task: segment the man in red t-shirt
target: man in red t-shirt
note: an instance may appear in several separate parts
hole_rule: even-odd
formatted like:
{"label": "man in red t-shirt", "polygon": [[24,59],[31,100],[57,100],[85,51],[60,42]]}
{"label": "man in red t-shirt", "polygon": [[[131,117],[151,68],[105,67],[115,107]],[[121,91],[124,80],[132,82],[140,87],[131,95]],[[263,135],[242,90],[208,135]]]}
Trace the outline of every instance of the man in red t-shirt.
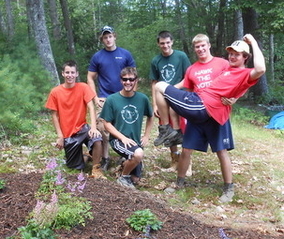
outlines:
{"label": "man in red t-shirt", "polygon": [[[100,161],[102,153],[101,134],[96,128],[96,112],[92,101],[95,96],[95,94],[87,84],[81,82],[77,83],[76,80],[79,74],[77,70],[77,65],[75,61],[67,61],[62,68],[62,75],[64,78],[64,83],[52,89],[47,100],[45,107],[52,111],[52,120],[58,137],[55,146],[60,150],[64,148],[66,157],[66,165],[71,168],[82,169],[86,166],[83,157],[83,152],[82,145],[85,144],[88,148],[93,160],[93,164],[92,177],[101,178],[105,178],[100,168]],[[88,109],[91,121],[91,125],[89,126],[86,119]]]}

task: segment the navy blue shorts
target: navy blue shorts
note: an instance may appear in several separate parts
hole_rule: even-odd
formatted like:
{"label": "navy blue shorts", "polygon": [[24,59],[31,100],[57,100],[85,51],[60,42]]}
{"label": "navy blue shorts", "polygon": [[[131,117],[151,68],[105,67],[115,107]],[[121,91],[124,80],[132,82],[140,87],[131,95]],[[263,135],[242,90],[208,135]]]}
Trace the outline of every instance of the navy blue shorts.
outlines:
{"label": "navy blue shorts", "polygon": [[[125,147],[125,146],[122,141],[121,141],[117,139],[114,139],[110,141],[110,144],[113,150],[121,156],[127,159],[127,160],[131,159],[134,154],[135,150],[139,148],[143,148],[141,146],[137,145],[129,147]],[[132,171],[130,174],[135,176],[141,178],[143,165],[141,161]]]}
{"label": "navy blue shorts", "polygon": [[198,151],[207,152],[208,148],[208,145],[210,145],[212,152],[217,152],[224,149],[230,150],[234,149],[234,143],[233,141],[231,125],[229,120],[223,125],[221,125],[212,118],[203,123],[195,124],[188,122],[187,123],[184,136],[183,141],[182,147],[184,148],[198,150]]}
{"label": "navy blue shorts", "polygon": [[166,89],[164,95],[165,98],[169,104],[170,107],[179,115],[185,118],[189,121],[193,123],[202,123],[206,121],[210,118],[201,99],[200,98],[196,93],[178,89],[171,85],[169,85]]}
{"label": "navy blue shorts", "polygon": [[68,138],[64,138],[64,147],[66,158],[66,164],[69,168],[82,169],[86,166],[85,165],[83,158],[83,150],[82,145],[84,144],[86,145],[88,149],[90,154],[92,155],[92,151],[93,145],[96,141],[101,141],[102,139],[101,137],[95,138],[90,138],[89,134],[88,133],[90,129],[89,125],[85,124],[81,129],[80,131]]}

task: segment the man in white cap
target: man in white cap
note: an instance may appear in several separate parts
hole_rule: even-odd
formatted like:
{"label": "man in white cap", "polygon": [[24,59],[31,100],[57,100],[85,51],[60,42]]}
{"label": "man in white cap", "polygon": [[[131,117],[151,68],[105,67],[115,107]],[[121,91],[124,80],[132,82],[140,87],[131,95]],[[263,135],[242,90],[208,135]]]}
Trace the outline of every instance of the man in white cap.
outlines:
{"label": "man in white cap", "polygon": [[[168,113],[168,105],[176,111],[180,115],[186,118],[190,122],[196,124],[203,123],[209,120],[214,120],[221,125],[223,125],[228,121],[231,110],[231,104],[224,104],[224,97],[228,99],[241,97],[248,89],[250,87],[256,84],[258,79],[265,73],[265,63],[263,55],[252,35],[246,34],[242,40],[236,41],[231,45],[226,48],[228,55],[230,67],[222,73],[222,74],[212,81],[210,86],[206,88],[200,88],[196,89],[196,93],[192,92],[182,91],[163,82],[156,84],[156,101],[161,118],[168,129],[166,135],[162,136],[167,139],[167,135],[171,135],[173,130],[170,126],[166,116]],[[253,60],[254,64],[254,68],[246,68],[245,66],[251,55],[248,43],[252,46],[254,55]],[[187,81],[188,71],[185,76],[185,82]]]}
{"label": "man in white cap", "polygon": [[[135,62],[130,52],[123,48],[116,46],[116,34],[113,28],[109,26],[105,26],[101,29],[99,38],[105,47],[93,55],[90,61],[87,77],[87,83],[97,95],[94,99],[94,102],[97,107],[98,116],[102,108],[106,98],[110,95],[119,91],[122,89],[122,85],[120,81],[120,73],[123,68],[128,67],[135,67]],[[97,123],[97,129],[101,132],[103,140],[103,155],[101,164],[104,171],[108,169],[110,161],[109,156],[109,134],[104,128],[102,120],[98,118]],[[96,80],[97,80],[99,93],[96,92]]]}

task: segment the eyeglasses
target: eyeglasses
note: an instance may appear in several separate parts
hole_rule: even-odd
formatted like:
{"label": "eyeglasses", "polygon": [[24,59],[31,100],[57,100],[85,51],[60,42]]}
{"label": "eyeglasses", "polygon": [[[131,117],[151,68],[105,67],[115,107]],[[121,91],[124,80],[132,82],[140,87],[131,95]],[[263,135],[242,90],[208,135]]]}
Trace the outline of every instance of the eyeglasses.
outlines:
{"label": "eyeglasses", "polygon": [[129,80],[131,82],[135,81],[137,78],[136,77],[134,78],[121,78],[122,81],[127,82]]}

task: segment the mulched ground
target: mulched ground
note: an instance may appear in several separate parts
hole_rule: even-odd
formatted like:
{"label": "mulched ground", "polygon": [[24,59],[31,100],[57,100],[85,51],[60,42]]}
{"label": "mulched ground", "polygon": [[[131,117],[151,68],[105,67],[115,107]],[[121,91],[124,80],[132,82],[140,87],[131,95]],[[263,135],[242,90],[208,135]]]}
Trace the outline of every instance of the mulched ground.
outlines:
{"label": "mulched ground", "polygon": [[[163,200],[156,197],[147,192],[143,192],[138,190],[128,190],[118,185],[114,182],[90,179],[82,195],[92,202],[94,219],[87,222],[85,227],[81,226],[76,227],[71,230],[58,230],[56,233],[60,239],[123,239],[133,239],[144,238],[141,233],[133,231],[126,223],[125,219],[129,217],[134,211],[149,208],[160,220],[164,222],[162,229],[156,232],[151,233],[151,238],[162,239],[189,239],[193,238],[204,239],[220,239],[218,228],[204,224],[196,220],[186,213],[178,209],[170,208]],[[0,174],[0,178],[6,180],[6,188],[0,192],[0,238],[5,238],[17,234],[17,228],[25,225],[25,219],[35,206],[36,202],[33,195],[37,191],[42,175],[37,173],[31,173],[29,174]],[[227,236],[222,239],[234,238],[243,239],[262,239],[283,238],[283,236],[279,237],[265,235],[261,235],[253,231],[239,231],[228,228],[223,228]]]}

